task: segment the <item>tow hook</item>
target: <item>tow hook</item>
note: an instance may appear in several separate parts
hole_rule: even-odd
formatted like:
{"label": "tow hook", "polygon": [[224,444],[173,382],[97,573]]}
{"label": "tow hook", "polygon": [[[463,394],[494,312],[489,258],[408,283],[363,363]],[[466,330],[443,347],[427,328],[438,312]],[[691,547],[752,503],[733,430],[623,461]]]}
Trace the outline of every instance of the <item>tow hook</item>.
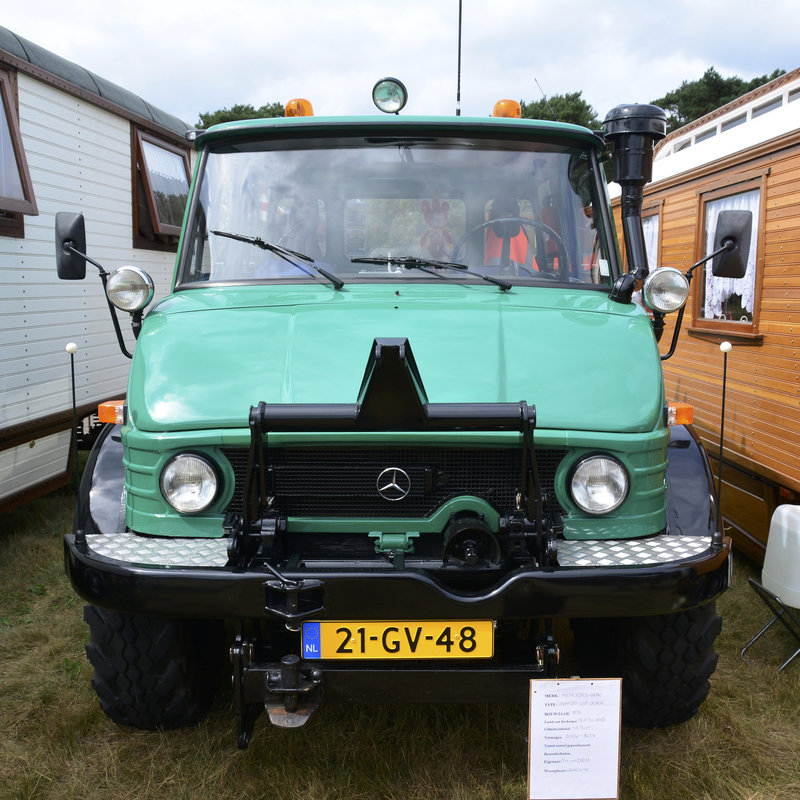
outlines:
{"label": "tow hook", "polygon": [[234,697],[238,727],[238,745],[240,749],[247,749],[251,737],[254,723],[263,706],[274,726],[285,728],[296,728],[302,726],[321,703],[322,685],[322,672],[318,667],[301,668],[302,659],[297,654],[288,654],[282,657],[279,663],[267,663],[254,660],[258,649],[253,642],[238,634],[230,653],[233,666],[233,679]]}
{"label": "tow hook", "polygon": [[544,677],[552,678],[557,677],[557,670],[560,660],[560,650],[552,635],[548,633],[541,638],[535,649],[535,656],[538,668],[542,670]]}
{"label": "tow hook", "polygon": [[290,654],[282,658],[278,669],[270,669],[265,676],[265,686],[266,692],[265,709],[273,725],[284,728],[295,728],[303,726],[312,713],[319,708],[319,694],[316,690],[322,685],[322,671],[316,668],[301,670],[301,660],[298,655]]}

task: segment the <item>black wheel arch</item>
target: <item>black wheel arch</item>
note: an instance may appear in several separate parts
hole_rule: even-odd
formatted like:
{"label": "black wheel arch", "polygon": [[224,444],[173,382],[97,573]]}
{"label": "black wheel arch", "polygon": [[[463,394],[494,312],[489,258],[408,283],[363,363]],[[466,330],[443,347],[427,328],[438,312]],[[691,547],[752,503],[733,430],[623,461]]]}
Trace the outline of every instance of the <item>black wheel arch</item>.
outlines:
{"label": "black wheel arch", "polygon": [[677,535],[712,536],[716,527],[716,490],[707,453],[694,428],[689,425],[671,426],[666,478],[667,488],[667,521],[669,533]]}
{"label": "black wheel arch", "polygon": [[74,525],[76,532],[81,531],[86,534],[109,533],[125,530],[124,483],[123,447],[121,437],[121,425],[106,424],[100,432],[90,452],[80,483]]}

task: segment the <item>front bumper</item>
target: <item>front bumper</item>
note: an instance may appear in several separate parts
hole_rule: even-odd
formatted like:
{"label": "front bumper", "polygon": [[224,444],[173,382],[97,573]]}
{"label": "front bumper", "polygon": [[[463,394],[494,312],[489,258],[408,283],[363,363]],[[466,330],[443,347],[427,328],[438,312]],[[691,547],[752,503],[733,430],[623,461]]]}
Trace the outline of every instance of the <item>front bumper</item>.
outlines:
{"label": "front bumper", "polygon": [[294,623],[311,616],[320,619],[495,619],[615,617],[647,616],[675,612],[702,605],[720,595],[730,584],[731,539],[714,546],[708,537],[658,535],[643,539],[606,541],[560,541],[557,568],[521,567],[506,574],[488,588],[466,592],[441,583],[409,560],[403,569],[370,565],[332,570],[323,568],[283,569],[279,575],[263,567],[240,570],[227,566],[227,539],[200,539],[145,537],[130,533],[65,536],[65,566],[77,593],[89,603],[124,612],[169,617],[281,620]]}

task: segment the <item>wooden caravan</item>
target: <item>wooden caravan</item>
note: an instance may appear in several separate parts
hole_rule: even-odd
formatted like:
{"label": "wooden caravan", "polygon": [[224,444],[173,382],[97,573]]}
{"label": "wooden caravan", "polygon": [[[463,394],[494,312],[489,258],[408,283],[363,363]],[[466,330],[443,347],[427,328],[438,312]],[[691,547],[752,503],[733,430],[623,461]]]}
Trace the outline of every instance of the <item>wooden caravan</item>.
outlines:
{"label": "wooden caravan", "polygon": [[[0,324],[0,512],[68,480],[72,423],[70,361],[64,346],[75,342],[76,398],[80,420],[90,415],[101,401],[126,394],[128,366],[111,331],[105,297],[95,281],[59,282],[54,259],[54,220],[57,211],[83,211],[89,221],[87,237],[91,255],[110,270],[128,262],[146,269],[156,280],[156,291],[165,292],[170,284],[189,176],[190,151],[184,135],[188,126],[127,91],[0,27]],[[124,329],[128,349],[134,346],[130,331]]]}
{"label": "wooden caravan", "polygon": [[[751,210],[753,218],[751,247],[747,273],[741,281],[712,277],[710,265],[696,268],[677,350],[664,364],[666,398],[693,404],[695,425],[708,450],[716,473],[719,461],[724,358],[719,345],[726,340],[733,345],[728,357],[722,465],[722,513],[739,549],[760,562],[763,558],[771,515],[776,505],[800,501],[800,212],[800,68],[773,81],[668,135],[656,149],[652,182],[644,191],[643,222],[650,266],[672,266],[684,271],[711,250],[718,212],[728,209]],[[675,320],[669,321],[661,343],[662,354],[668,352]]]}

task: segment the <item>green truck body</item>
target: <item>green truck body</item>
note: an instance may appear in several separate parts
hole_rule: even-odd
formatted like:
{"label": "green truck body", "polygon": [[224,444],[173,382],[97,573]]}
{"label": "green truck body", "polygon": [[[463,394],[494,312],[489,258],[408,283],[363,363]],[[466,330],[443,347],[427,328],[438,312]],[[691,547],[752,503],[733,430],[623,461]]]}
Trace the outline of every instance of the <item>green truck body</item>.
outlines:
{"label": "green truck body", "polygon": [[[222,654],[231,653],[240,746],[246,746],[260,709],[277,725],[297,727],[324,701],[525,700],[530,678],[563,674],[623,675],[625,719],[634,724],[667,725],[693,715],[707,693],[719,623],[712,601],[728,586],[730,543],[718,533],[706,457],[688,428],[669,429],[654,316],[630,297],[648,270],[638,266],[635,202],[624,226],[631,272],[623,271],[601,165],[604,137],[575,126],[527,120],[363,117],[248,121],[218,126],[196,136],[198,155],[171,292],[145,314],[131,306],[137,337],[123,419],[101,436],[84,474],[75,531],[65,538],[67,571],[87,606],[95,689],[111,718],[145,728],[189,724],[207,710]],[[66,278],[83,255],[77,218],[69,217],[56,233]],[[633,135],[645,151],[659,133],[650,123]],[[167,641],[156,659],[149,644],[131,650],[126,641]],[[653,665],[641,654],[648,648],[664,655]]]}

